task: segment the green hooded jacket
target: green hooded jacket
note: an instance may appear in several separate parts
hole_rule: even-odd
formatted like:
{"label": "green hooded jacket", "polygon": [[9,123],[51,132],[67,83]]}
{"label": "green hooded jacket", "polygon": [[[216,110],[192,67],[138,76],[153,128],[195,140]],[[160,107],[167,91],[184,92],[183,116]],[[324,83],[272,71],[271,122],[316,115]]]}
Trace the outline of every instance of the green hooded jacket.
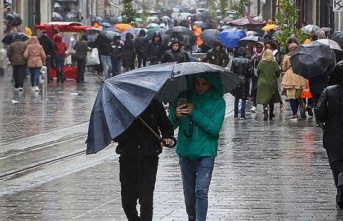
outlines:
{"label": "green hooded jacket", "polygon": [[[207,92],[201,95],[197,93],[193,85],[194,84],[189,84],[189,90],[181,92],[174,102],[169,114],[169,118],[173,125],[174,129],[179,127],[178,140],[176,148],[177,154],[182,157],[186,157],[192,160],[195,160],[201,157],[216,156],[217,152],[219,135],[224,119],[226,105],[223,97],[221,80],[219,74],[207,73],[203,73],[201,74],[194,75],[189,79],[191,83],[195,77],[200,77],[209,81],[213,87]],[[194,104],[194,109],[189,116],[183,117],[177,120],[174,117],[178,103],[179,98],[186,98],[188,102]],[[184,132],[188,134],[190,133],[190,120],[193,120],[193,133],[191,137],[187,137]]]}

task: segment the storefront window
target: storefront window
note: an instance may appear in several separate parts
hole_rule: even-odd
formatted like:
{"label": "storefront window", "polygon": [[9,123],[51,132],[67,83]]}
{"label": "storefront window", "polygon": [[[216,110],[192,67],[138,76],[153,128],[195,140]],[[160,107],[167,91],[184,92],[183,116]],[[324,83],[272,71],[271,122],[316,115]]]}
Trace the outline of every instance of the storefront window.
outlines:
{"label": "storefront window", "polygon": [[76,22],[80,22],[81,20],[80,1],[81,0],[54,0],[52,16],[52,21],[63,21]]}

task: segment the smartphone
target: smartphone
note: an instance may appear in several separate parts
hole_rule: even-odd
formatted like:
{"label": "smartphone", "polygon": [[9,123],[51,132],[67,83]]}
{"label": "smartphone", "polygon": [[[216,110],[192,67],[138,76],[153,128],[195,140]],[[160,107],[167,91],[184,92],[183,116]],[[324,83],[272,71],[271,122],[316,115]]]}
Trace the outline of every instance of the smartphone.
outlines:
{"label": "smartphone", "polygon": [[183,98],[180,98],[178,102],[178,106],[184,105],[187,104],[187,99]]}

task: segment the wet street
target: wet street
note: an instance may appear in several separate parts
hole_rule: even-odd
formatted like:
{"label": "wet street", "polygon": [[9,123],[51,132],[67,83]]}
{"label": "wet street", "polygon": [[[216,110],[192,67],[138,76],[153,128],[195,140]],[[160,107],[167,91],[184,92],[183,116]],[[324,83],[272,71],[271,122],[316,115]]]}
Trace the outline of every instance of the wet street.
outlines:
{"label": "wet street", "polygon": [[[42,100],[42,92],[32,92],[28,82],[25,83],[24,94],[12,89],[9,73],[0,77],[0,219],[12,221],[25,220],[68,221],[72,220],[87,221],[122,221],[126,219],[121,207],[118,156],[115,152],[115,142],[95,155],[85,155],[85,143],[88,127],[88,121],[94,100],[101,83],[96,76],[89,72],[85,74],[87,83],[76,85],[75,80],[68,80],[62,85],[55,82],[49,84],[46,98]],[[248,120],[233,119],[233,97],[226,94],[227,112],[223,128],[221,132],[220,145],[210,188],[208,217],[208,221],[265,220],[288,220],[293,221],[318,220],[343,220],[343,210],[336,209],[335,198],[336,192],[325,151],[322,146],[322,129],[314,127],[314,118],[290,120],[291,112],[287,101],[285,110],[281,113],[277,109],[274,121],[263,121],[262,106],[258,107],[259,112],[254,114],[247,113]],[[183,200],[182,185],[177,156],[174,149],[165,149],[161,155],[154,199],[154,221],[186,221],[187,217]]]}

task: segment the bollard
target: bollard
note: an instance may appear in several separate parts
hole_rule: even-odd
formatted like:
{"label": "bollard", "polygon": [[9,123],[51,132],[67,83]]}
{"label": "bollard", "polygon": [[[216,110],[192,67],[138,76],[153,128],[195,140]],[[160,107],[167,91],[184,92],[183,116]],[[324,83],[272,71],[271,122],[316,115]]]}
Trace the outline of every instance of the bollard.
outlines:
{"label": "bollard", "polygon": [[45,100],[47,95],[47,87],[48,83],[47,74],[47,68],[46,66],[42,66],[41,70],[42,80],[43,78],[42,87],[42,99]]}

